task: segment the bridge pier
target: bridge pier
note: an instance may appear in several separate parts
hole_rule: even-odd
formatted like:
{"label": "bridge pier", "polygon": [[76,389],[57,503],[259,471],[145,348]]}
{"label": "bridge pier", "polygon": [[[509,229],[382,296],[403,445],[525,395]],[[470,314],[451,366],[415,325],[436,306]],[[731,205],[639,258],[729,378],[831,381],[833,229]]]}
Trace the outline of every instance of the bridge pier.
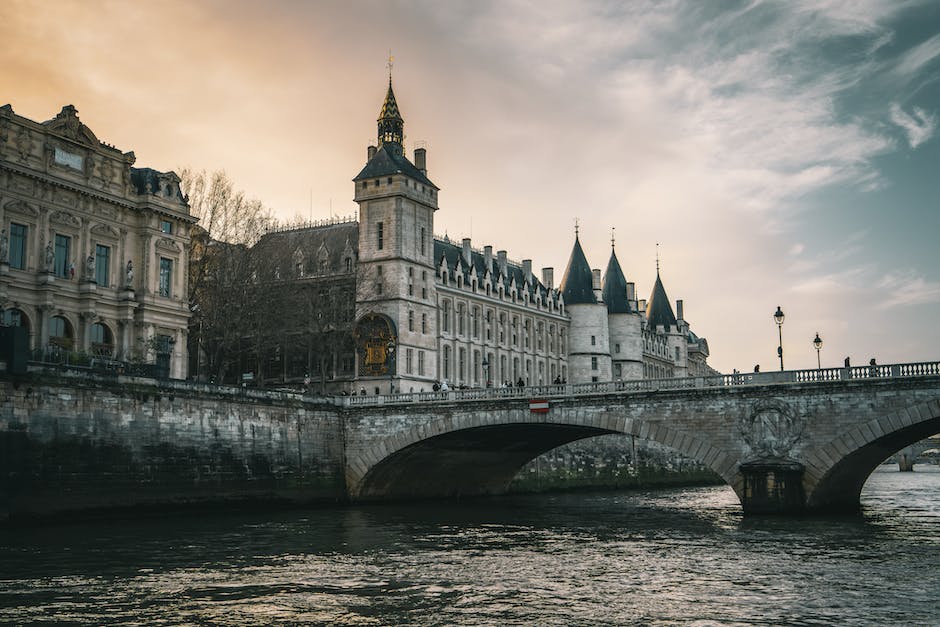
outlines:
{"label": "bridge pier", "polygon": [[744,479],[744,490],[741,500],[745,515],[757,514],[761,515],[772,514],[781,515],[798,514],[803,512],[806,504],[803,482],[804,465],[794,461],[770,459],[772,460],[759,460],[743,463],[738,467]]}
{"label": "bridge pier", "polygon": [[898,452],[898,456],[899,472],[913,472],[914,460],[916,456],[913,447],[907,447]]}

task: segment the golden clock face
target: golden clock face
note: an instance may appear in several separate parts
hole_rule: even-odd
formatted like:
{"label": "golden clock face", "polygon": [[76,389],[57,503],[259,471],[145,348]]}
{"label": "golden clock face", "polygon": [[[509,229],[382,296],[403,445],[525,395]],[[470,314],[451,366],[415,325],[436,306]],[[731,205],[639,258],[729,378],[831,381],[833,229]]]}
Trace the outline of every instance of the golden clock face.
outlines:
{"label": "golden clock face", "polygon": [[386,316],[374,313],[365,315],[357,324],[356,331],[356,344],[359,357],[359,376],[379,376],[388,375],[394,372],[394,349],[397,339],[392,321]]}

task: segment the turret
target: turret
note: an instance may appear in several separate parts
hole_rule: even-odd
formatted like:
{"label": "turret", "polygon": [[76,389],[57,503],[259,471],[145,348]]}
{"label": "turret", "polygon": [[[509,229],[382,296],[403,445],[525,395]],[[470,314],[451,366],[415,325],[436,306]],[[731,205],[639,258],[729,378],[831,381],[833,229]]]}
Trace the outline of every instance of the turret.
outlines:
{"label": "turret", "polygon": [[603,280],[603,299],[607,309],[613,380],[630,380],[643,378],[643,366],[642,319],[631,302],[633,296],[631,287],[633,284],[627,282],[616,255],[612,241],[611,254]]}
{"label": "turret", "polygon": [[572,252],[560,286],[566,309],[571,321],[569,336],[568,364],[569,382],[580,383],[611,380],[611,361],[606,307],[603,302],[599,302],[594,290],[594,276],[581,247],[576,231],[576,237]]}

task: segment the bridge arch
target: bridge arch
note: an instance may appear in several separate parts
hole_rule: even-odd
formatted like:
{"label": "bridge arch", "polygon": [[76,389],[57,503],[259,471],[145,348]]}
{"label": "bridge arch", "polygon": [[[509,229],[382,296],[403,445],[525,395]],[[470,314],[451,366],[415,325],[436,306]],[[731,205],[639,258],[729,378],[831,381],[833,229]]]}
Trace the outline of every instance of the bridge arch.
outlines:
{"label": "bridge arch", "polygon": [[531,414],[526,403],[523,407],[439,417],[404,429],[347,460],[347,487],[351,497],[360,500],[387,498],[424,498],[502,493],[523,466],[545,452],[572,441],[607,434],[621,434],[657,442],[703,464],[720,476],[740,495],[742,481],[733,458],[703,437],[678,430],[661,420],[639,420],[626,417],[626,411],[587,412],[564,404],[543,415]]}
{"label": "bridge arch", "polygon": [[886,459],[896,452],[925,438],[940,433],[940,398],[890,412],[850,428],[822,446],[809,448],[804,451],[806,470],[804,481],[807,509],[819,511],[845,511],[859,508],[860,495],[865,483],[875,469]]}

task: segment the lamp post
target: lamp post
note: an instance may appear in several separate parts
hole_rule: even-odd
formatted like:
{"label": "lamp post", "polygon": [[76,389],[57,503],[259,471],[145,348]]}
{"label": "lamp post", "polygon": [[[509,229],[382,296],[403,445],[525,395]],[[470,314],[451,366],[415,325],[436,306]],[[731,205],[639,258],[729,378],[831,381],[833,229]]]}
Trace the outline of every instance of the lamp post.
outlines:
{"label": "lamp post", "polygon": [[778,354],[780,361],[780,370],[784,371],[782,340],[782,326],[785,316],[780,307],[778,305],[776,312],[772,315],[778,327],[779,342],[778,347]]}
{"label": "lamp post", "polygon": [[823,342],[817,331],[815,337],[813,341],[813,344],[817,352],[817,368],[821,370],[820,352]]}
{"label": "lamp post", "polygon": [[390,395],[394,393],[394,383],[393,379],[394,375],[394,371],[393,367],[394,363],[394,356],[396,347],[394,338],[389,338],[387,345],[388,364],[389,380],[390,378],[389,391]]}

